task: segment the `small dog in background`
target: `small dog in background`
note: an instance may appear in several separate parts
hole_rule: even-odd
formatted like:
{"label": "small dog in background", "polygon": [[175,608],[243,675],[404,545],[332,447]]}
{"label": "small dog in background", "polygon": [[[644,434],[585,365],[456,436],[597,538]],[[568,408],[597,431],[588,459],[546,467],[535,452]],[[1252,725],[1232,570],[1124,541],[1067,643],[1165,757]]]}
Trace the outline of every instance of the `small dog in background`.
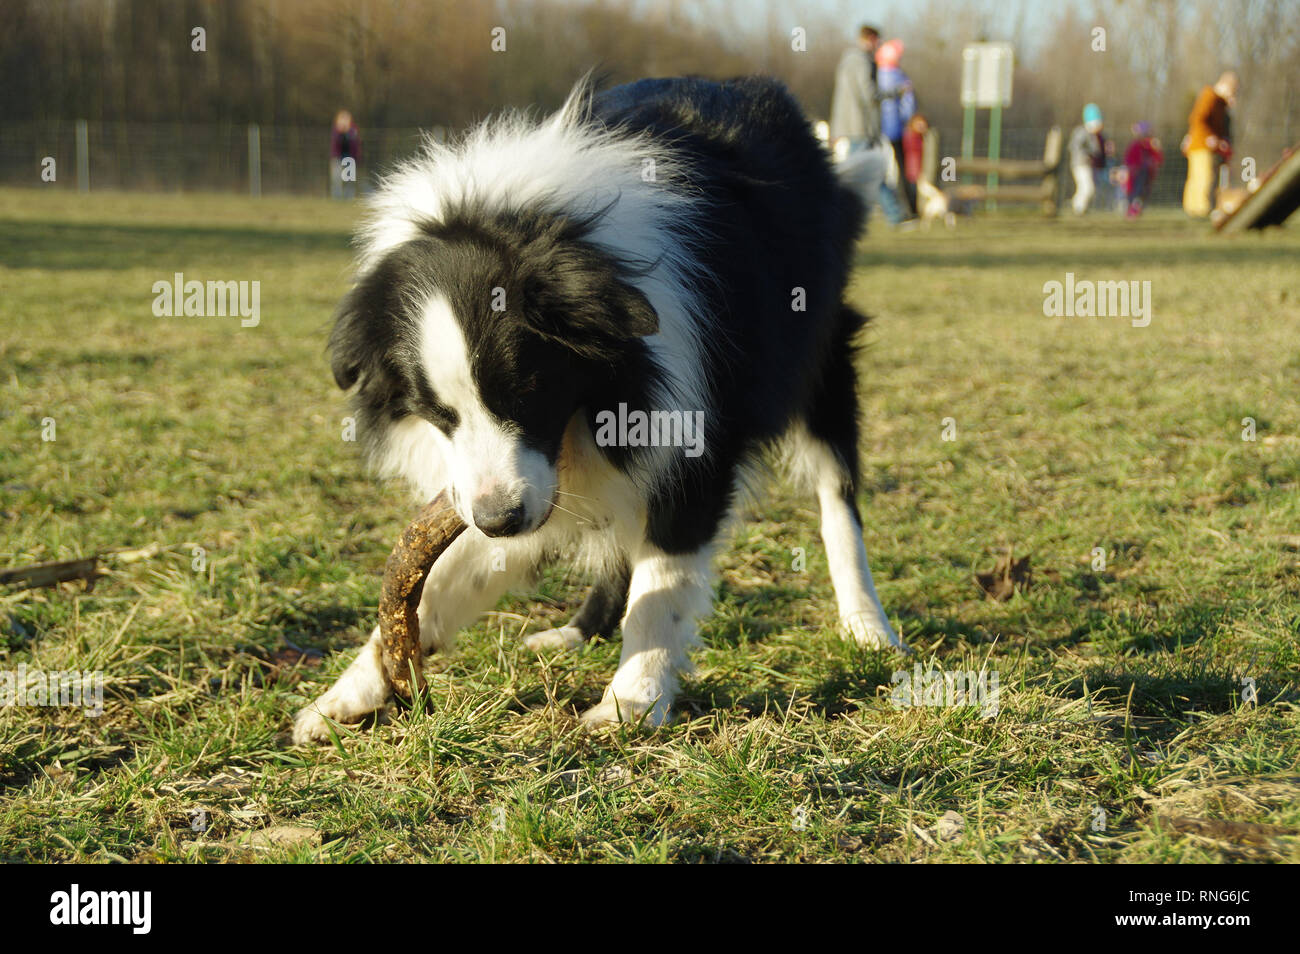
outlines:
{"label": "small dog in background", "polygon": [[918,210],[924,227],[929,228],[936,220],[942,220],[949,229],[955,228],[957,223],[956,213],[951,209],[949,198],[946,194],[937,188],[923,176],[917,182]]}
{"label": "small dog in background", "polygon": [[1216,189],[1215,206],[1211,213],[1211,221],[1216,224],[1236,212],[1241,206],[1258,188],[1257,180],[1246,186]]}

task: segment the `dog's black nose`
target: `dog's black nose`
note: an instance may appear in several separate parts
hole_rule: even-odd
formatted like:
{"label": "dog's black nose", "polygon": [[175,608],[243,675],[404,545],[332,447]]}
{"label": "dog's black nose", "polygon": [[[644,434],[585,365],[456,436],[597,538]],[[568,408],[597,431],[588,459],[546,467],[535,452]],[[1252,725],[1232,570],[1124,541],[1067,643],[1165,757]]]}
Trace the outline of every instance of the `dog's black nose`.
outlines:
{"label": "dog's black nose", "polygon": [[524,506],[507,493],[497,492],[479,498],[474,501],[473,510],[474,524],[486,535],[492,537],[510,536],[519,532],[524,525],[526,514]]}

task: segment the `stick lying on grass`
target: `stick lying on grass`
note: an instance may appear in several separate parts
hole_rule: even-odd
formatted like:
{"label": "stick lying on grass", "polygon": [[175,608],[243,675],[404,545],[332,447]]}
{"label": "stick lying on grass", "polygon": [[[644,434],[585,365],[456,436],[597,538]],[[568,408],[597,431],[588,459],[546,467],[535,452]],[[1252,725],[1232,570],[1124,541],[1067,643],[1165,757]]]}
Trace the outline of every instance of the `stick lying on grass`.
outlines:
{"label": "stick lying on grass", "polygon": [[[99,579],[111,575],[108,570],[100,566],[100,561],[105,559],[115,562],[129,563],[152,558],[163,551],[164,547],[155,542],[142,547],[128,547],[103,550],[88,557],[20,566],[0,569],[0,585],[12,585],[22,588],[54,587],[61,583],[80,580],[86,583],[85,592],[90,593]],[[179,544],[190,548],[195,544]]]}
{"label": "stick lying on grass", "polygon": [[378,612],[384,670],[397,696],[409,701],[424,684],[422,668],[423,661],[417,612],[425,580],[435,562],[467,526],[450,506],[448,495],[444,492],[423,508],[401,535],[388,558],[381,590]]}
{"label": "stick lying on grass", "polygon": [[86,591],[91,591],[98,579],[107,573],[98,566],[98,554],[87,558],[28,565],[4,569],[0,569],[0,584],[16,585],[22,588],[53,587],[63,582],[82,580],[87,584]]}

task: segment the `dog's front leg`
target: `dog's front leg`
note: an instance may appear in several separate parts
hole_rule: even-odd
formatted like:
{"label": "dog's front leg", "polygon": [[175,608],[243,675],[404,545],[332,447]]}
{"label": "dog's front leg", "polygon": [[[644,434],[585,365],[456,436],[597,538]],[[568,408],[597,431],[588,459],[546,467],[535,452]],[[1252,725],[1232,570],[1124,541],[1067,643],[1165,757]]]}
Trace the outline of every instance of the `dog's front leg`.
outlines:
{"label": "dog's front leg", "polygon": [[697,621],[712,609],[711,547],[680,555],[668,554],[648,546],[633,562],[626,615],[622,623],[623,641],[619,666],[600,703],[583,714],[583,722],[591,727],[614,722],[645,722],[656,727],[666,721],[677,692],[679,674],[688,667],[687,651],[695,644]]}
{"label": "dog's front leg", "polygon": [[[536,544],[527,539],[521,541],[489,539],[472,526],[460,535],[435,563],[424,585],[418,613],[422,648],[427,652],[450,649],[458,630],[473,622],[478,616],[492,608],[505,592],[533,566]],[[355,723],[386,705],[392,690],[383,668],[380,636],[377,626],[358,656],[328,691],[296,714],[293,737],[296,744],[329,739],[328,720],[340,723]]]}

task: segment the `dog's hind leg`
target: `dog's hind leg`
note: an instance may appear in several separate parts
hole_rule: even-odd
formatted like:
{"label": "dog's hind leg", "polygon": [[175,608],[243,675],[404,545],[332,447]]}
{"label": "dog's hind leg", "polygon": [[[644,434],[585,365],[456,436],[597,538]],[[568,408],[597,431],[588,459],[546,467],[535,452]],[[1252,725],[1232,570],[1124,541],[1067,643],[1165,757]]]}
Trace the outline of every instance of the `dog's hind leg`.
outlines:
{"label": "dog's hind leg", "polygon": [[[534,568],[537,546],[526,537],[519,541],[487,538],[473,527],[462,533],[436,562],[425,583],[418,612],[422,648],[427,652],[451,648],[456,632],[493,607],[508,589]],[[355,723],[386,705],[392,689],[383,670],[380,634],[377,626],[357,657],[328,691],[297,714],[293,732],[295,743],[328,740],[327,719],[341,723]]]}
{"label": "dog's hind leg", "polygon": [[[860,647],[876,649],[892,648],[905,649],[903,642],[890,624],[874,585],[863,540],[861,523],[852,487],[833,477],[819,484],[817,490],[821,513],[821,533],[827,556],[843,629]],[[836,469],[831,462],[836,457],[823,445],[828,458],[828,473],[834,475]]]}
{"label": "dog's hind leg", "polygon": [[[843,342],[831,352],[812,406],[805,422],[796,425],[790,435],[789,462],[796,478],[815,489],[820,503],[821,531],[837,601],[841,625],[846,635],[865,648],[906,648],[890,624],[874,585],[863,540],[862,525],[857,506],[859,414],[857,400],[855,353],[850,341],[858,323],[846,322]],[[857,317],[845,309],[850,318]]]}
{"label": "dog's hind leg", "polygon": [[567,650],[579,647],[596,635],[611,636],[626,610],[630,577],[630,570],[625,560],[619,559],[614,567],[603,572],[570,622],[565,626],[532,634],[525,638],[524,645],[536,652],[553,649]]}

